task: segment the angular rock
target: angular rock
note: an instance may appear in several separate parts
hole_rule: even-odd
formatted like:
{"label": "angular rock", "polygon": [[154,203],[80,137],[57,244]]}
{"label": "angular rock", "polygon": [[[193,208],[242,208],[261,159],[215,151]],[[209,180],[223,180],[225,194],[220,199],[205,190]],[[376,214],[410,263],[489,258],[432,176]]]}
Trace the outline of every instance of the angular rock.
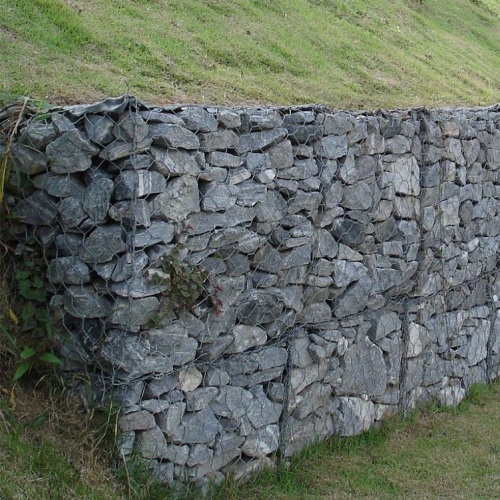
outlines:
{"label": "angular rock", "polygon": [[91,264],[108,262],[128,248],[123,239],[122,229],[118,226],[99,226],[88,236],[84,238],[82,245],[77,252],[85,262]]}
{"label": "angular rock", "polygon": [[117,299],[113,306],[109,317],[109,321],[114,324],[129,327],[134,327],[144,325],[157,313],[159,306],[159,300],[155,297],[146,297],[148,298],[136,299],[131,299],[127,300],[123,299]]}
{"label": "angular rock", "polygon": [[151,194],[160,193],[164,191],[166,187],[166,181],[164,176],[158,172],[155,171],[143,170],[134,171],[130,170],[126,170],[119,174],[115,181],[115,188],[114,195],[116,200],[136,199],[137,198],[147,196]]}

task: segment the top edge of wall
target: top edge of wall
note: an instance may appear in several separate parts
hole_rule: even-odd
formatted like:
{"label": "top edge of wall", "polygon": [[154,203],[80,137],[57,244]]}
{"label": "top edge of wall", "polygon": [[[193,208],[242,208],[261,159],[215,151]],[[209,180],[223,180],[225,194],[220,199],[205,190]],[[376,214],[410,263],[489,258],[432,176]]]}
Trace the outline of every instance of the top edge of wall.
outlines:
{"label": "top edge of wall", "polygon": [[76,116],[81,116],[91,113],[120,113],[131,106],[135,107],[141,110],[149,110],[177,112],[194,107],[210,110],[230,109],[239,110],[249,109],[260,110],[264,109],[290,112],[297,111],[338,112],[346,112],[356,116],[361,115],[373,116],[393,113],[416,112],[428,113],[435,112],[451,112],[468,111],[472,112],[485,111],[500,111],[500,102],[489,106],[475,107],[451,107],[433,108],[424,106],[407,108],[360,110],[347,110],[329,107],[322,104],[310,104],[287,106],[270,105],[254,106],[232,106],[197,104],[191,104],[187,103],[164,106],[143,102],[131,95],[124,94],[118,97],[109,97],[101,101],[88,104],[65,106],[57,106],[50,108],[49,112],[66,112]]}

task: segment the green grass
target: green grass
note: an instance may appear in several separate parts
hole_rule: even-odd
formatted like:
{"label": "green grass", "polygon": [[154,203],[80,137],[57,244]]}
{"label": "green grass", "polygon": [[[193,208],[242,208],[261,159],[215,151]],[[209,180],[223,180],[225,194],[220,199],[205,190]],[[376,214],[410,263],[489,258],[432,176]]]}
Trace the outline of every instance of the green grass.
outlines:
{"label": "green grass", "polygon": [[53,102],[83,102],[128,91],[150,102],[272,103],[286,105],[316,102],[342,108],[403,107],[418,105],[471,105],[490,104],[498,100],[500,82],[500,2],[496,0],[250,0],[115,0],[111,3],[107,0],[0,0],[0,92],[28,95]]}

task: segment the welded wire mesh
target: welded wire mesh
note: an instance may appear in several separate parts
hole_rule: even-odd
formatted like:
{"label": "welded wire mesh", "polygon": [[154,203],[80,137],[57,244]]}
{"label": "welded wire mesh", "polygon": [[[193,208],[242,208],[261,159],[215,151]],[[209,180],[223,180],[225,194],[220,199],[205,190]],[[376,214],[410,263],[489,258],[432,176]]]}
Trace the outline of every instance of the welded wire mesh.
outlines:
{"label": "welded wire mesh", "polygon": [[283,460],[318,438],[359,433],[385,417],[432,399],[456,405],[472,383],[498,377],[500,344],[498,314],[498,248],[500,244],[500,111],[496,108],[477,110],[414,110],[366,113],[335,112],[320,106],[293,108],[227,109],[195,106],[152,108],[127,96],[91,105],[54,110],[47,119],[27,123],[13,148],[15,164],[32,182],[12,211],[45,248],[53,317],[60,319],[62,353],[68,371],[83,371],[97,393],[104,390],[122,405],[120,457],[144,461],[161,482],[193,481],[202,486],[231,474],[238,479]]}

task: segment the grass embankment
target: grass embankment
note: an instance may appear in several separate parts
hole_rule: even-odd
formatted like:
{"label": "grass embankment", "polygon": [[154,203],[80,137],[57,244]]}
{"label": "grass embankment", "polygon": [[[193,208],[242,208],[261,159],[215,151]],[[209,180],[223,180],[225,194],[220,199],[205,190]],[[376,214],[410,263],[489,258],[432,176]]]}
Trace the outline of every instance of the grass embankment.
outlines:
{"label": "grass embankment", "polygon": [[500,90],[500,3],[496,0],[237,0],[112,0],[0,0],[0,88],[3,92],[23,94],[56,102],[83,102],[129,92],[154,103],[181,102],[301,104],[315,102],[345,109],[358,108],[491,104],[499,99]]}

